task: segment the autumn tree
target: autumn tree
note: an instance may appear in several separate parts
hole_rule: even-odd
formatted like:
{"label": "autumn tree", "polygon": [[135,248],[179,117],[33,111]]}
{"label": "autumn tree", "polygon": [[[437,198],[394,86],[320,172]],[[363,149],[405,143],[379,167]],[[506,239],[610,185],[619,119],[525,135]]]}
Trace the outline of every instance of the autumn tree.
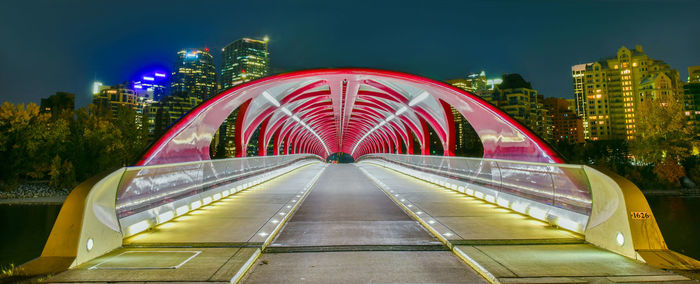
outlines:
{"label": "autumn tree", "polygon": [[16,105],[6,102],[0,106],[0,160],[3,160],[0,164],[0,187],[7,189],[13,187],[18,183],[24,180],[37,180],[46,178],[51,168],[54,157],[64,152],[69,133],[69,122],[64,119],[51,119],[51,115],[46,113],[40,113],[39,106],[33,103]]}
{"label": "autumn tree", "polygon": [[653,98],[647,97],[640,105],[635,116],[636,124],[636,135],[631,144],[631,153],[636,161],[643,164],[653,164],[656,175],[672,184],[677,185],[681,177],[685,176],[685,170],[680,162],[692,154],[693,130],[689,124],[684,108],[683,97],[675,92]]}

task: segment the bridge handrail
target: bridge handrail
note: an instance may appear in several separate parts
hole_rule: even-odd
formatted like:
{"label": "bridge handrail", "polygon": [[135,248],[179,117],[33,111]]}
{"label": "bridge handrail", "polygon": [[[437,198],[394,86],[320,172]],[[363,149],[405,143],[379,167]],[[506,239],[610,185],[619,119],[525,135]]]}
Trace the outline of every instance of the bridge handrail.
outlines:
{"label": "bridge handrail", "polygon": [[[357,162],[370,162],[473,196],[491,203],[582,234],[586,241],[597,246],[637,260],[643,261],[660,268],[671,269],[700,269],[700,261],[688,257],[668,249],[652,212],[641,190],[628,180],[612,172],[598,170],[584,165],[552,164],[476,158],[389,154],[369,154],[358,158]],[[527,195],[521,195],[522,191],[508,190],[512,179],[522,178],[529,183],[537,183],[538,179],[517,173],[549,176],[552,181],[538,180],[552,187],[552,192],[556,193],[559,187],[572,187],[588,204],[585,211],[577,210],[582,208],[561,206],[571,201],[547,203]],[[457,161],[480,165],[479,171],[457,171],[466,164],[454,163]],[[516,174],[508,173],[512,169],[516,169]],[[556,195],[552,200],[556,201]]]}
{"label": "bridge handrail", "polygon": [[201,193],[209,189],[244,179],[251,176],[281,168],[305,159],[316,159],[323,160],[320,156],[307,154],[294,154],[294,155],[235,158],[145,166],[127,167],[119,185],[116,206],[118,217],[122,218],[157,207],[176,199]]}
{"label": "bridge handrail", "polygon": [[[465,157],[455,157],[416,155],[386,154],[368,154],[359,158],[357,162],[369,159],[377,159],[399,164],[417,171],[444,176],[472,184],[481,186],[499,193],[505,193],[536,202],[574,212],[587,217],[591,212],[591,187],[582,165],[512,161],[497,159],[484,159]],[[583,231],[583,227],[574,231]]]}
{"label": "bridge handrail", "polygon": [[[249,186],[284,173],[317,160],[324,161],[320,156],[308,154],[296,155],[238,158],[133,167],[126,167],[94,176],[78,185],[69,195],[61,209],[40,257],[18,267],[17,272],[24,275],[42,275],[59,272],[86,262],[121,246],[123,239],[134,233],[129,231],[128,226],[133,224],[133,220],[139,220],[148,225],[143,230],[167,221],[158,218],[158,214],[167,209],[171,211],[180,203],[196,200],[200,202],[215,195],[226,196],[220,193],[227,191],[231,194],[237,192],[228,188],[244,183]],[[237,165],[235,172],[220,171],[208,176],[212,178],[220,178],[230,183],[232,178],[246,176],[225,186],[216,187],[224,184],[198,179],[189,182],[208,182],[209,187],[205,189],[196,185],[192,190],[199,190],[200,194],[191,195],[179,200],[167,199],[169,203],[130,215],[120,217],[117,213],[118,199],[118,191],[139,180],[134,178],[142,174],[158,172],[174,172],[184,167],[191,171],[195,169],[202,171],[220,170],[231,164]],[[147,184],[157,182],[156,179],[140,179]],[[178,188],[182,189],[187,183],[180,183]],[[197,208],[187,207],[188,211]]]}

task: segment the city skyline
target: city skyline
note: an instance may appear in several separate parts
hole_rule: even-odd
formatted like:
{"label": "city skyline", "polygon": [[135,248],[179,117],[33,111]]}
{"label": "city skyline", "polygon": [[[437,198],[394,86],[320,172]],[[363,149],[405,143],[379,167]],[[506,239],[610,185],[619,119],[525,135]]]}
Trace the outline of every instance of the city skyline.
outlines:
{"label": "city skyline", "polygon": [[[629,1],[599,2],[584,6],[582,2],[552,3],[541,1],[523,3],[511,1],[458,3],[436,7],[424,7],[385,2],[374,5],[369,9],[355,8],[373,21],[361,21],[346,13],[326,13],[339,8],[338,4],[283,4],[265,8],[248,3],[212,4],[207,11],[174,21],[172,15],[184,10],[184,4],[164,5],[158,2],[146,3],[135,9],[129,5],[81,4],[80,18],[75,14],[77,5],[70,2],[43,10],[37,9],[36,20],[20,27],[6,23],[0,31],[9,40],[1,47],[0,96],[10,102],[35,102],[57,91],[76,93],[76,106],[83,106],[89,102],[90,84],[95,78],[111,85],[122,82],[149,66],[172,66],[174,53],[184,48],[212,48],[216,67],[221,65],[221,48],[240,37],[269,38],[274,72],[329,67],[370,67],[418,74],[438,80],[460,78],[485,68],[489,74],[518,73],[532,82],[534,87],[546,96],[571,98],[570,66],[597,60],[607,55],[609,50],[641,44],[650,56],[664,60],[686,77],[686,68],[700,63],[700,40],[689,35],[700,26],[693,18],[691,10],[699,3],[681,0],[660,2],[650,1],[637,2],[630,8]],[[38,7],[53,5],[39,3],[12,3],[2,20],[10,22]],[[233,7],[250,11],[233,22],[224,12]],[[123,14],[123,22],[99,21],[100,17]],[[614,11],[625,8],[628,13],[620,15]],[[654,13],[654,17],[638,17]]]}

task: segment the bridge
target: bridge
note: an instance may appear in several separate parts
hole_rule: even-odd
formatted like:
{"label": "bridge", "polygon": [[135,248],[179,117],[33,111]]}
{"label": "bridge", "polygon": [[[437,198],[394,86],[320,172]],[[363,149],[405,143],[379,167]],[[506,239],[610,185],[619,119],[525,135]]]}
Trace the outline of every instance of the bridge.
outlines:
{"label": "bridge", "polygon": [[[76,187],[66,200],[40,257],[17,268],[19,273],[44,276],[50,283],[95,282],[216,282],[236,283],[305,282],[315,283],[356,282],[545,283],[694,282],[677,271],[700,269],[700,262],[668,249],[644,196],[634,184],[617,175],[581,165],[569,165],[541,139],[506,114],[471,93],[425,78],[404,73],[367,69],[322,69],[281,74],[240,85],[213,97],[181,118],[143,154],[137,164],[93,177]],[[484,147],[483,158],[454,157],[455,131],[452,110],[459,112],[473,127]],[[211,160],[209,148],[221,125],[235,111],[236,120],[233,128],[237,158]],[[355,158],[352,164],[327,163],[328,156],[342,152]],[[430,156],[430,132],[438,138],[443,156]],[[257,141],[258,157],[246,157],[246,146]]]}

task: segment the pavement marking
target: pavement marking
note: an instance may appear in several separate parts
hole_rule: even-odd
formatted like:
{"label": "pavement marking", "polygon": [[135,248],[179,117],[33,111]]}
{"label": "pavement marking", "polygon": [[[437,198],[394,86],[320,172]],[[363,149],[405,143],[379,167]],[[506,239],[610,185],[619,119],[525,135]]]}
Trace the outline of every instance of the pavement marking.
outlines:
{"label": "pavement marking", "polygon": [[[326,163],[320,170],[309,182],[300,193],[300,195],[296,195],[294,200],[295,204],[292,208],[288,208],[284,207],[280,210],[290,209],[284,217],[276,225],[275,229],[270,233],[262,244],[250,258],[246,262],[231,279],[229,282],[233,284],[238,283],[242,280],[262,254],[262,252],[277,236],[286,223],[302,203],[311,191],[311,190],[325,170],[328,166]],[[269,222],[271,222],[273,217],[275,216],[271,217]]]}
{"label": "pavement marking", "polygon": [[468,256],[447,240],[443,234],[439,232],[431,225],[398,199],[400,195],[398,194],[393,194],[393,191],[385,184],[379,180],[359,165],[355,164],[362,172],[396,204],[409,214],[412,218],[416,220],[425,228],[448,247],[450,251],[487,281],[493,284],[501,284],[495,276],[474,260]]}
{"label": "pavement marking", "polygon": [[[150,269],[177,269],[201,253],[203,251],[126,251],[111,257],[87,269],[90,270],[100,269],[107,270],[127,270]],[[102,266],[107,265],[111,262],[115,262],[119,260],[119,258],[128,254],[160,254],[160,253],[183,254],[192,254],[185,259],[174,265],[162,266]],[[157,258],[161,259],[165,256],[160,256]]]}
{"label": "pavement marking", "polygon": [[261,250],[260,249],[256,249],[255,253],[248,259],[238,271],[231,279],[231,280],[228,282],[232,284],[239,283],[242,279],[247,273],[256,261],[257,261],[261,254]]}

